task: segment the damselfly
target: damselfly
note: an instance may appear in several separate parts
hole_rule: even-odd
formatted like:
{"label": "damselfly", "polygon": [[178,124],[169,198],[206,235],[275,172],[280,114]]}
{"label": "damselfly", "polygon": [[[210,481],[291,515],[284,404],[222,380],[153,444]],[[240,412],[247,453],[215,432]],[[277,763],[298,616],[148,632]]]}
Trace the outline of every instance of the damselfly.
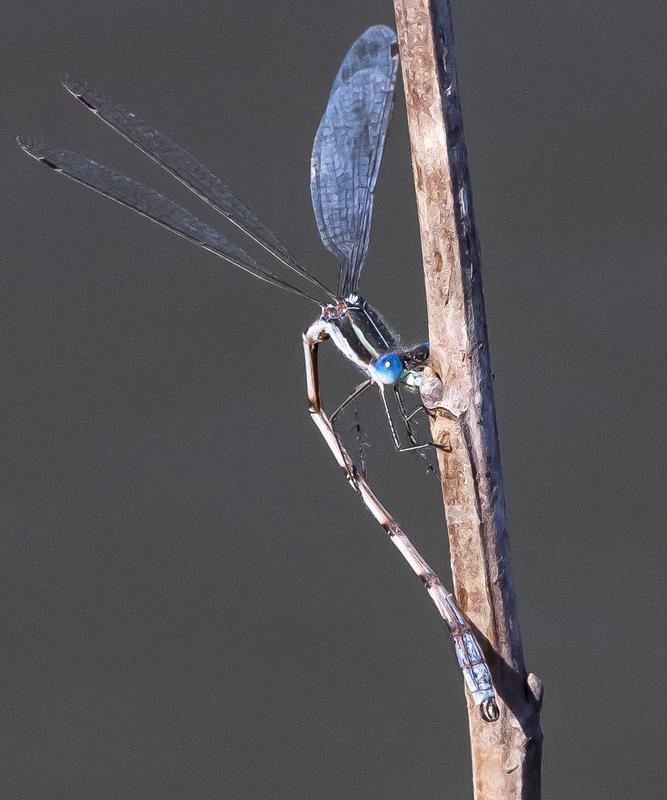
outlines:
{"label": "damselfly", "polygon": [[[311,193],[316,222],[323,244],[340,262],[338,290],[333,292],[299,262],[271,230],[209,170],[168,137],[83,82],[70,77],[63,80],[65,88],[94,113],[251,238],[283,266],[313,287],[307,291],[269,270],[225,236],[161,194],[94,161],[36,139],[19,137],[19,145],[31,156],[59,172],[128,207],[267,283],[319,305],[322,313],[303,335],[310,414],[351,484],[422,581],[452,635],[458,661],[472,697],[488,722],[499,717],[490,672],[471,628],[454,599],[371,490],[365,476],[360,473],[333,427],[334,418],[344,407],[372,385],[379,390],[395,446],[400,451],[422,449],[433,445],[417,443],[400,390],[419,388],[429,356],[428,343],[404,349],[376,310],[359,294],[358,287],[368,248],[374,193],[392,109],[398,62],[398,48],[394,31],[384,26],[373,26],[352,45],[339,68],[315,138],[311,163]],[[319,387],[317,360],[318,346],[328,338],[366,377],[330,417],[323,410]],[[394,391],[409,444],[402,445],[391,416],[385,392]],[[326,299],[313,297],[316,290]]]}

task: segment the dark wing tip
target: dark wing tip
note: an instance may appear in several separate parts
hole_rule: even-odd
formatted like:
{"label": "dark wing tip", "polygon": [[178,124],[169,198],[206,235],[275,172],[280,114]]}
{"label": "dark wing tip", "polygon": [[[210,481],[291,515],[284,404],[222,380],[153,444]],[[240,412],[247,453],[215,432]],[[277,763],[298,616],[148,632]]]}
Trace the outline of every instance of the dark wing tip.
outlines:
{"label": "dark wing tip", "polygon": [[61,77],[61,84],[74,98],[78,100],[91,110],[96,112],[96,106],[93,100],[93,96],[94,92],[87,83],[71,75],[65,75]]}
{"label": "dark wing tip", "polygon": [[16,141],[19,147],[30,156],[34,158],[40,158],[43,143],[41,140],[25,136],[17,136]]}
{"label": "dark wing tip", "polygon": [[85,83],[76,77],[70,74],[65,74],[60,77],[60,81],[64,88],[70,92],[76,94],[78,90],[85,88]]}
{"label": "dark wing tip", "polygon": [[43,139],[38,139],[31,137],[18,136],[16,140],[19,146],[26,154],[55,170],[59,170],[62,168],[49,157],[54,149],[50,147]]}

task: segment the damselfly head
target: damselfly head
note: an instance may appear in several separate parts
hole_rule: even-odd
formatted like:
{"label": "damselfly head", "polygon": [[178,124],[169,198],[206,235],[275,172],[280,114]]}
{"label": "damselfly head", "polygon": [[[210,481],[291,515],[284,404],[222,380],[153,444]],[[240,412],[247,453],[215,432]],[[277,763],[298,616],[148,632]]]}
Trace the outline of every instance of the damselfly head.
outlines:
{"label": "damselfly head", "polygon": [[411,391],[415,391],[419,389],[423,382],[423,377],[424,370],[427,365],[429,356],[429,343],[425,342],[402,352],[402,358],[404,366],[404,370],[400,377],[401,383]]}
{"label": "damselfly head", "polygon": [[395,353],[388,353],[376,359],[373,365],[375,373],[380,382],[386,385],[392,385],[397,382],[404,370],[404,365],[402,359]]}

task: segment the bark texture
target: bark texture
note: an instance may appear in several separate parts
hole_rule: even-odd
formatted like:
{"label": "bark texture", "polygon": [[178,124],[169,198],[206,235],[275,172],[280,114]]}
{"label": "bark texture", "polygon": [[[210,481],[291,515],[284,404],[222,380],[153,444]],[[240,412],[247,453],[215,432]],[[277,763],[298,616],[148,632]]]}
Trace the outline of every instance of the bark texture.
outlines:
{"label": "bark texture", "polygon": [[501,716],[495,724],[484,723],[468,697],[474,792],[476,800],[534,800],[539,797],[542,736],[539,724],[542,688],[538,677],[526,674],[511,571],[510,554],[481,279],[479,247],[474,222],[454,56],[450,0],[394,0],[408,116],[427,296],[432,373],[422,392],[425,404],[434,410],[432,437],[446,448],[439,455],[455,592],[460,605],[479,633],[499,697]]}

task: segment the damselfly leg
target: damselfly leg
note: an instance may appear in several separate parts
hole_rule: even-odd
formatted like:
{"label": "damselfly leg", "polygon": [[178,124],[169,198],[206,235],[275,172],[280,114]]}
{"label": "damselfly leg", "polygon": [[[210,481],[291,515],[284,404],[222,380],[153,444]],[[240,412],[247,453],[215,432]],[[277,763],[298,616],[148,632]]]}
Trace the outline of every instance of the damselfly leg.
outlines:
{"label": "damselfly leg", "polygon": [[[330,421],[335,434],[338,438],[339,435],[336,426],[336,419],[341,412],[352,403],[367,389],[372,385],[372,381],[368,379],[357,386],[353,391],[336,409],[330,416]],[[356,404],[354,406],[354,413],[355,417],[354,428],[358,449],[359,461],[359,469],[362,475],[366,478],[366,466],[364,450],[366,445],[365,437],[360,423],[358,410]]]}
{"label": "damselfly leg", "polygon": [[410,446],[403,446],[400,441],[396,429],[387,401],[384,388],[383,386],[379,386],[379,390],[395,449],[399,452],[409,452],[422,451],[430,447],[439,448],[440,446],[433,442],[428,442],[419,444],[414,436],[412,429],[403,413],[404,407],[396,386],[393,388],[399,401],[399,408],[403,407],[401,410],[401,415],[411,442]]}
{"label": "damselfly leg", "polygon": [[350,403],[360,396],[364,391],[370,387],[372,383],[370,379],[367,379],[357,386],[353,391],[338,407],[331,415],[330,419],[333,424],[336,418],[343,410]]}
{"label": "damselfly leg", "polygon": [[[427,413],[426,409],[421,405],[417,406],[412,412],[408,413],[398,384],[394,384],[393,389],[396,397],[398,408],[406,430],[406,433],[412,445],[417,445],[418,443],[414,434],[410,421],[421,411]],[[430,442],[427,444],[436,444]]]}
{"label": "damselfly leg", "polygon": [[[419,412],[424,412],[428,417],[428,412],[422,404],[418,405],[412,412],[408,413],[398,384],[394,384],[393,388],[396,398],[399,411],[405,427],[406,433],[413,446],[419,445],[410,422]],[[428,458],[424,448],[419,450],[418,455],[424,460],[426,467],[428,473],[435,474],[435,468]],[[436,443],[429,442],[426,444],[436,447]]]}
{"label": "damselfly leg", "polygon": [[358,469],[363,477],[367,479],[367,473],[366,456],[365,452],[368,442],[361,423],[361,419],[357,404],[353,403],[354,426],[354,430],[357,448],[358,460]]}

